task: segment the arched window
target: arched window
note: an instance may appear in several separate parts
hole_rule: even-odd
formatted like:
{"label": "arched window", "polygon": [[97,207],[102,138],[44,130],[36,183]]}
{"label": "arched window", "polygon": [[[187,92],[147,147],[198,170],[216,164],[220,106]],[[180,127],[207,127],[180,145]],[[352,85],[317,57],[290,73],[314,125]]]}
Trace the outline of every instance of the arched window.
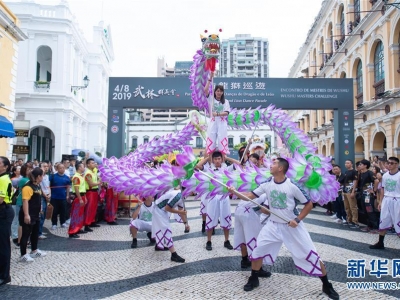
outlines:
{"label": "arched window", "polygon": [[340,35],[341,33],[340,45],[345,39],[345,25],[344,8],[342,4],[341,8],[340,25]]}
{"label": "arched window", "polygon": [[379,41],[377,45],[375,50],[374,61],[374,81],[375,95],[377,95],[384,92],[385,90],[385,85],[384,78],[385,80],[384,65],[384,49],[382,41]]}
{"label": "arched window", "polygon": [[37,56],[36,77],[36,81],[39,82],[51,82],[52,74],[52,51],[50,47],[46,46],[40,46],[37,51]]}
{"label": "arched window", "polygon": [[353,24],[355,28],[360,22],[361,20],[361,13],[360,4],[360,0],[354,0],[354,22]]}
{"label": "arched window", "polygon": [[356,90],[357,94],[356,99],[357,97],[357,104],[362,104],[363,102],[363,77],[362,66],[362,62],[363,61],[359,60],[357,65],[356,76]]}

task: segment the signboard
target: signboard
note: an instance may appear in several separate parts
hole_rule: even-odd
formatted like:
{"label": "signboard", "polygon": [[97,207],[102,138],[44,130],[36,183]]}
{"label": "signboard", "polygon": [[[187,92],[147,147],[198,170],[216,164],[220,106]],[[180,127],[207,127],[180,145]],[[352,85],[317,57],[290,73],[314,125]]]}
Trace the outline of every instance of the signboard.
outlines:
{"label": "signboard", "polygon": [[[317,78],[311,79],[299,78],[295,79],[291,78],[214,78],[213,83],[223,86],[225,97],[229,102],[231,107],[240,108],[255,108],[259,106],[266,107],[271,104],[284,109],[314,109],[353,108],[353,103],[349,99],[353,99],[353,84],[352,79],[331,79]],[[109,77],[109,106],[123,108],[170,108],[174,107],[185,108],[193,108],[189,79],[181,77],[173,78],[165,77],[161,78]]]}
{"label": "signboard", "polygon": [[30,146],[26,145],[13,145],[13,153],[16,154],[29,154],[30,152]]}
{"label": "signboard", "polygon": [[[213,83],[221,85],[224,89],[225,96],[232,108],[249,108],[266,107],[272,104],[279,108],[287,110],[325,110],[330,109],[334,110],[334,120],[335,140],[334,145],[335,161],[344,168],[345,159],[354,159],[354,134],[353,79],[337,78],[214,78]],[[124,113],[124,108],[145,109],[163,108],[168,109],[178,108],[187,109],[197,109],[192,103],[189,78],[180,77],[167,77],[153,78],[131,77],[109,77],[109,83],[107,157],[115,156],[119,157],[123,155],[125,126]]]}
{"label": "signboard", "polygon": [[15,133],[16,137],[28,137],[29,135],[29,130],[15,130]]}

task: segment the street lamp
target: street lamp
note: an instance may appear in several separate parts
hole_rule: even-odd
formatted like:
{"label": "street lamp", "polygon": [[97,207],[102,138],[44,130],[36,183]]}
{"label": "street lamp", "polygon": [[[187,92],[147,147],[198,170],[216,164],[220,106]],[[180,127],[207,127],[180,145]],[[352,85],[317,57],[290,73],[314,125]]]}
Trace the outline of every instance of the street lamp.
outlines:
{"label": "street lamp", "polygon": [[90,80],[87,75],[83,78],[84,85],[82,86],[71,86],[71,92],[73,91],[77,91],[81,89],[86,89],[88,87]]}

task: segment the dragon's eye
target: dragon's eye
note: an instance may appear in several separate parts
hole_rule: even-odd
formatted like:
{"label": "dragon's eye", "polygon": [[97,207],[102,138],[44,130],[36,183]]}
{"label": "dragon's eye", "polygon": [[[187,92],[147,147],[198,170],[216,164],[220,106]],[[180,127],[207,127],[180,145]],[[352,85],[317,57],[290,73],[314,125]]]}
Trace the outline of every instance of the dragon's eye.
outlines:
{"label": "dragon's eye", "polygon": [[201,41],[204,42],[208,39],[205,38],[202,38]]}
{"label": "dragon's eye", "polygon": [[209,35],[209,39],[210,38],[213,36]]}

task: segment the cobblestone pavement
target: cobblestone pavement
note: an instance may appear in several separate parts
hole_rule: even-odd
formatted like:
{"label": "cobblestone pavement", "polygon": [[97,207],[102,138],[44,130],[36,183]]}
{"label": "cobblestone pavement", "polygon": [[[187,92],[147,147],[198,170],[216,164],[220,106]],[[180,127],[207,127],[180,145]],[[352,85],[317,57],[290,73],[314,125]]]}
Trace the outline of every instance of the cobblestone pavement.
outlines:
{"label": "cobblestone pavement", "polygon": [[[39,241],[39,249],[46,251],[48,255],[29,264],[18,263],[19,249],[13,249],[11,270],[12,281],[10,285],[0,286],[1,299],[188,299],[328,299],[321,291],[322,285],[320,279],[307,276],[296,269],[287,249],[283,246],[273,267],[265,267],[274,274],[269,278],[260,278],[260,287],[251,292],[244,292],[243,287],[250,273],[250,269],[240,269],[240,252],[228,250],[222,246],[224,240],[222,230],[218,228],[213,239],[213,251],[205,251],[206,238],[201,232],[201,219],[199,215],[199,201],[187,200],[187,207],[191,232],[186,235],[182,224],[171,221],[177,253],[186,259],[186,263],[182,264],[171,262],[169,252],[155,252],[154,247],[149,245],[145,233],[138,233],[138,249],[130,249],[131,239],[128,229],[129,219],[118,219],[119,226],[112,226],[102,223],[100,228],[94,228],[94,232],[82,235],[80,239],[68,239],[66,229],[49,230],[50,222],[45,223],[48,239]],[[305,221],[307,227],[319,253],[326,265],[329,278],[342,299],[400,299],[400,290],[366,291],[349,290],[345,283],[349,281],[392,281],[400,285],[400,278],[394,279],[390,276],[384,276],[380,279],[369,275],[369,262],[373,259],[400,259],[400,240],[395,235],[386,236],[385,242],[386,250],[371,250],[367,247],[377,241],[377,235],[350,229],[346,226],[334,223],[332,219],[324,215],[324,210],[316,207],[309,215]],[[347,259],[366,259],[366,277],[361,280],[347,280]],[[238,201],[231,201],[232,214]],[[233,229],[229,240],[233,241]]]}

